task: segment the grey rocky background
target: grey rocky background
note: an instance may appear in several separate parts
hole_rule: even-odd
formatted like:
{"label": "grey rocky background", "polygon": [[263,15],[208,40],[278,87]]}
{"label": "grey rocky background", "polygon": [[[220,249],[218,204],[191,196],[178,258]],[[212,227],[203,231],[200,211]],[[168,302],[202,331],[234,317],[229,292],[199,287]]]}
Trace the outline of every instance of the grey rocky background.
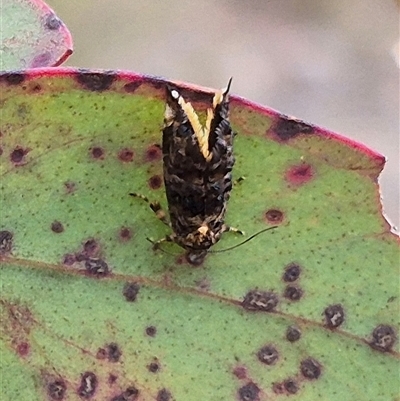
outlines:
{"label": "grey rocky background", "polygon": [[215,88],[223,87],[230,76],[234,77],[233,92],[251,100],[324,127],[354,139],[385,155],[388,161],[380,180],[385,212],[394,226],[399,226],[399,1],[389,0],[193,0],[47,0],[49,4],[67,25],[73,34],[75,53],[65,64],[90,68],[123,69],[170,78]]}

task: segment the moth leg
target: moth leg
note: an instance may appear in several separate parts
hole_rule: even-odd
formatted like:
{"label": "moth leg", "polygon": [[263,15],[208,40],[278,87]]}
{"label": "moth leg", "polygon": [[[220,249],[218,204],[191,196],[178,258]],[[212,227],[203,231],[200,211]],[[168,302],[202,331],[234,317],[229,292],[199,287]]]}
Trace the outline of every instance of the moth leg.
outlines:
{"label": "moth leg", "polygon": [[136,193],[130,193],[130,196],[136,197],[142,199],[147,203],[148,203],[153,212],[156,214],[156,217],[169,227],[171,223],[169,223],[165,212],[158,201],[150,202],[148,198],[146,196]]}
{"label": "moth leg", "polygon": [[159,239],[161,240],[153,241],[152,239],[148,238],[146,239],[153,244],[153,249],[156,250],[158,249],[161,243],[166,242],[175,242],[175,234],[170,234],[172,235],[168,235],[163,238]]}
{"label": "moth leg", "polygon": [[224,224],[222,228],[222,233],[227,232],[232,232],[237,233],[241,235],[245,235],[244,231],[238,229],[234,227],[228,226]]}

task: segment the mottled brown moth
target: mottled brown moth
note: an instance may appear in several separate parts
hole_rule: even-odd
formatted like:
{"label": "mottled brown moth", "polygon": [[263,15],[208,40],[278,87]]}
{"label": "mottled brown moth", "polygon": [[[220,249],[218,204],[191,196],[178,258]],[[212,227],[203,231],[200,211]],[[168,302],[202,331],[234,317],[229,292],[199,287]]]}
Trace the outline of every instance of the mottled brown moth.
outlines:
{"label": "mottled brown moth", "polygon": [[225,231],[237,231],[224,223],[225,214],[232,187],[232,170],[235,160],[233,154],[233,134],[229,120],[229,96],[230,80],[226,89],[216,92],[213,98],[212,106],[208,108],[206,121],[204,126],[200,123],[199,118],[192,105],[184,99],[176,88],[167,87],[167,95],[162,142],[164,181],[170,219],[169,224],[159,203],[155,202],[149,204],[160,219],[172,227],[173,233],[156,242],[155,246],[164,241],[174,242],[186,250],[189,261],[196,263],[201,263],[211,246],[217,243]]}

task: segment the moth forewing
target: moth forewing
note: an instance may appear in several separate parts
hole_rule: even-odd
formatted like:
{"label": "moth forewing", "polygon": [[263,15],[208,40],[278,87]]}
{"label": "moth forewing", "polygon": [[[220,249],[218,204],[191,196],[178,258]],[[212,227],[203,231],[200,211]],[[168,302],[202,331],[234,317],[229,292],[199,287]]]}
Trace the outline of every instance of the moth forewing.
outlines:
{"label": "moth forewing", "polygon": [[219,240],[222,233],[230,229],[224,224],[226,208],[232,186],[232,179],[231,172],[234,164],[233,149],[233,135],[229,121],[229,87],[214,94],[212,107],[207,110],[207,118],[205,126],[201,126],[199,118],[192,105],[179,94],[178,90],[167,87],[167,101],[164,119],[163,144],[164,180],[172,229],[174,233],[168,239],[176,243],[188,251],[189,260],[201,262],[204,258],[209,248]]}

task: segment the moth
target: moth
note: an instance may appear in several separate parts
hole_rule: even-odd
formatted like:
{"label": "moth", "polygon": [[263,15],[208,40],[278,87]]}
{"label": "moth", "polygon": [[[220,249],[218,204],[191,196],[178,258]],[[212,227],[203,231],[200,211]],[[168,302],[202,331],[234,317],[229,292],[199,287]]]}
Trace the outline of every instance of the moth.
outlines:
{"label": "moth", "polygon": [[[242,232],[225,224],[224,220],[228,202],[232,188],[232,171],[235,161],[233,153],[233,141],[234,135],[229,122],[229,98],[230,80],[226,88],[216,92],[213,98],[212,105],[207,111],[206,121],[204,127],[200,122],[199,117],[191,104],[183,98],[177,89],[167,86],[166,92],[167,96],[162,139],[163,167],[164,179],[170,222],[168,223],[166,216],[158,202],[150,203],[150,206],[160,219],[171,226],[173,233],[156,242],[155,246],[164,241],[174,242],[186,250],[188,261],[197,264],[203,261],[210,247],[217,243],[224,232],[231,231]],[[136,194],[130,194],[134,196],[141,196]]]}

